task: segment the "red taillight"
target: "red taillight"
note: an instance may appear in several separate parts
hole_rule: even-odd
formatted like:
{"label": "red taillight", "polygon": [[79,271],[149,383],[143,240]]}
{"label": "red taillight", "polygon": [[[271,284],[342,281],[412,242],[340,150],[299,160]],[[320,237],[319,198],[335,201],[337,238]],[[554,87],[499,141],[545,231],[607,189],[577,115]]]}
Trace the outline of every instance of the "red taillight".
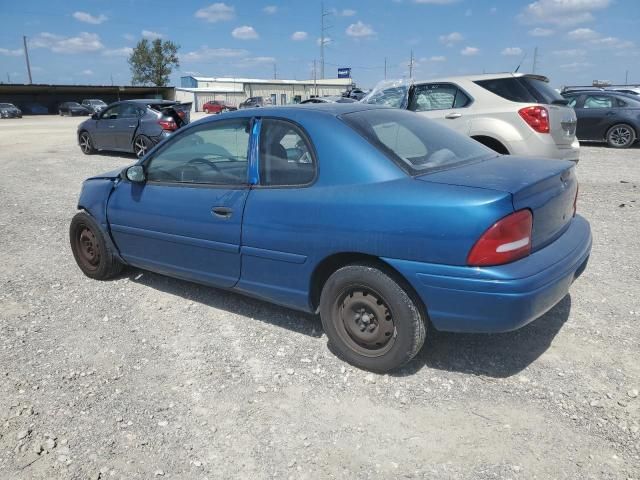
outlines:
{"label": "red taillight", "polygon": [[164,130],[168,130],[172,131],[177,129],[178,128],[176,122],[172,119],[170,120],[159,120],[158,123],[162,128]]}
{"label": "red taillight", "polygon": [[471,266],[488,266],[505,264],[527,256],[531,252],[532,214],[530,210],[526,209],[518,211],[503,218],[486,230],[470,251],[466,263]]}
{"label": "red taillight", "polygon": [[576,189],[576,193],[574,198],[573,207],[573,215],[575,218],[575,216],[577,212],[577,202],[579,190],[579,185],[577,185]]}
{"label": "red taillight", "polygon": [[185,112],[183,111],[177,111],[178,116],[182,119],[184,119],[185,115]]}
{"label": "red taillight", "polygon": [[550,129],[549,122],[549,115],[547,109],[541,106],[531,106],[523,108],[518,111],[519,114],[529,126],[539,133],[549,133]]}

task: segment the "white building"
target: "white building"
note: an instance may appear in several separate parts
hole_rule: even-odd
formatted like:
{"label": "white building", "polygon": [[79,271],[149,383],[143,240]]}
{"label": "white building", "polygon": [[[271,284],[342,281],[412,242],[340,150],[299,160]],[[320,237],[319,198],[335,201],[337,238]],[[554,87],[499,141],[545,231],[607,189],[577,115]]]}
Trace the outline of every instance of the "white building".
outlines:
{"label": "white building", "polygon": [[248,98],[259,96],[271,101],[273,105],[281,105],[299,102],[315,96],[340,95],[352,86],[353,82],[351,78],[343,78],[307,80],[256,79],[244,78],[219,78],[192,76],[183,76],[181,80],[181,86],[175,88],[175,99],[182,102],[193,102],[193,111],[202,111],[202,106],[207,102],[213,100],[223,100],[236,106]]}

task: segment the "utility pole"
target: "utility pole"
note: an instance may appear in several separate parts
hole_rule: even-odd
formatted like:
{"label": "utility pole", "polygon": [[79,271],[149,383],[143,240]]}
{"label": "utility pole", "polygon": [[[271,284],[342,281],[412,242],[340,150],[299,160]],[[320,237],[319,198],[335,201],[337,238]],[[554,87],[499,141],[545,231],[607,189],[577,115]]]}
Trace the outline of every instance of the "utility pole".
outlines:
{"label": "utility pole", "polygon": [[11,82],[10,75],[8,71],[7,73],[7,77],[9,85]]}
{"label": "utility pole", "polygon": [[23,36],[24,49],[27,68],[29,80],[29,84],[32,84],[32,77],[29,58],[28,52],[27,41],[27,37]]}
{"label": "utility pole", "polygon": [[325,31],[332,27],[325,25],[325,17],[331,14],[324,9],[324,2],[321,2],[321,25],[320,48],[320,78],[323,79],[325,78],[325,64],[324,47],[326,42]]}
{"label": "utility pole", "polygon": [[413,73],[412,75],[414,63],[413,51],[412,49],[410,54],[409,71],[409,79],[412,79],[413,77]]}
{"label": "utility pole", "polygon": [[313,75],[314,85],[314,95],[317,96],[317,75],[316,64],[316,60],[314,59]]}
{"label": "utility pole", "polygon": [[387,57],[384,57],[384,78],[386,81],[387,77]]}
{"label": "utility pole", "polygon": [[534,73],[535,74],[537,66],[538,60],[538,49],[537,45],[534,49],[533,61],[532,66],[532,73]]}
{"label": "utility pole", "polygon": [[625,85],[628,85],[628,75],[629,71],[627,70],[626,69],[625,76]]}

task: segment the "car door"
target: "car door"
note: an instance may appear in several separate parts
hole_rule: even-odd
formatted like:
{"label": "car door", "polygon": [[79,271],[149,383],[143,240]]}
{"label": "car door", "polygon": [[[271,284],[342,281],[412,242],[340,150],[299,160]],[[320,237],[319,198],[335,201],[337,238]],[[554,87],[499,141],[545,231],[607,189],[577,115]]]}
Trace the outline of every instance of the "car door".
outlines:
{"label": "car door", "polygon": [[135,266],[220,287],[233,287],[240,275],[240,247],[243,212],[249,189],[247,172],[249,144],[249,118],[238,118],[205,123],[178,133],[144,162],[146,182],[136,184],[125,179],[118,183],[109,200],[107,212],[113,238],[124,260]]}
{"label": "car door", "polygon": [[[308,297],[308,285],[300,281],[308,267],[307,259],[313,248],[308,231],[300,231],[300,220],[296,215],[302,205],[309,207],[310,186],[314,183],[317,173],[316,157],[308,136],[300,126],[282,119],[263,118],[259,125],[257,185],[251,189],[244,214],[242,240],[242,276],[236,288],[253,295],[264,297],[281,304],[299,308],[306,308]],[[318,210],[305,219],[312,222],[313,215],[323,215]]]}
{"label": "car door", "polygon": [[470,119],[468,106],[472,103],[470,97],[455,84],[447,83],[427,83],[416,85],[412,90],[410,95],[408,109],[414,111],[431,119],[443,125],[453,129],[464,135],[468,135],[470,128]]}
{"label": "car door", "polygon": [[603,140],[609,127],[617,120],[618,112],[615,103],[615,97],[610,95],[600,95],[596,94],[586,94],[582,100],[577,103],[575,110],[578,121],[577,130],[577,135],[579,139],[588,140]]}
{"label": "car door", "polygon": [[111,150],[119,150],[117,136],[115,133],[116,127],[121,111],[121,104],[117,104],[103,111],[100,115],[96,122],[94,131],[92,133],[92,139],[96,148]]}
{"label": "car door", "polygon": [[131,103],[121,104],[119,117],[117,119],[114,123],[113,133],[116,138],[116,144],[118,148],[122,150],[131,151],[133,143],[133,137],[138,128],[141,116],[144,112],[141,107]]}

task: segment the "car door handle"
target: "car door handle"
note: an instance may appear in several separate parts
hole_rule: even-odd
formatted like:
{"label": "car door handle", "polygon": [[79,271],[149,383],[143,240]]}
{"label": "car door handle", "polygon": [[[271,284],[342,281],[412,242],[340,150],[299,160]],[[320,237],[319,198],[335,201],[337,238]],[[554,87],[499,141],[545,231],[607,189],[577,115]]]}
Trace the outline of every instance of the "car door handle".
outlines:
{"label": "car door handle", "polygon": [[233,212],[232,208],[220,206],[218,207],[213,207],[212,210],[213,215],[218,217],[227,219],[231,217]]}
{"label": "car door handle", "polygon": [[129,128],[134,128],[138,125],[133,124],[135,125],[128,125]]}
{"label": "car door handle", "polygon": [[108,125],[108,128],[115,128],[115,125]]}
{"label": "car door handle", "polygon": [[450,113],[445,116],[446,119],[456,119],[461,117],[463,115],[460,113]]}

